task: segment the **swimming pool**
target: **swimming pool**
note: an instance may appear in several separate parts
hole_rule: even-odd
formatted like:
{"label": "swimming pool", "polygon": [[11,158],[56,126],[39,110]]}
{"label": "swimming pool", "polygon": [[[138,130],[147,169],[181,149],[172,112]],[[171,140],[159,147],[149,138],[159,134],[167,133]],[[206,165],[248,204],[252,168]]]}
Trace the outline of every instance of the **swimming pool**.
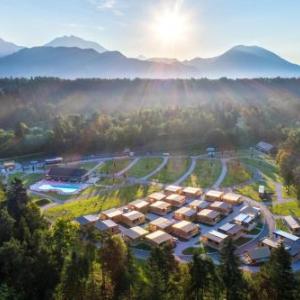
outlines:
{"label": "swimming pool", "polygon": [[50,181],[42,180],[30,186],[30,189],[34,191],[45,192],[56,192],[60,194],[75,194],[87,187],[87,184],[69,183],[54,182]]}

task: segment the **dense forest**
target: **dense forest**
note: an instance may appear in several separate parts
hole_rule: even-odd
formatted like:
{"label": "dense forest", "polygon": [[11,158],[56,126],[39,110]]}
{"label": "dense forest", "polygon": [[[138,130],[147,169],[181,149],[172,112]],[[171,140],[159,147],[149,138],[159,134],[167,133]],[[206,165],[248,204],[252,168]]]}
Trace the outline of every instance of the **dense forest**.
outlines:
{"label": "dense forest", "polygon": [[35,78],[33,79],[0,79],[0,156],[10,156],[35,152],[56,153],[69,152],[90,153],[122,150],[126,147],[145,150],[163,150],[167,148],[186,148],[192,145],[201,148],[211,143],[223,148],[248,146],[262,139],[277,144],[286,138],[286,129],[300,127],[300,79],[274,79],[232,80],[227,79],[213,80],[202,79],[198,80],[99,80],[64,80],[52,78]]}
{"label": "dense forest", "polygon": [[291,268],[291,259],[283,246],[273,251],[269,262],[257,273],[243,273],[239,268],[239,260],[234,254],[234,247],[230,239],[221,253],[221,263],[217,266],[205,255],[194,255],[192,261],[188,264],[183,264],[176,261],[169,246],[159,247],[152,250],[149,258],[145,261],[140,261],[134,258],[129,247],[119,235],[111,236],[102,235],[91,229],[81,229],[76,224],[69,221],[58,220],[50,225],[41,215],[39,209],[27,198],[26,191],[20,180],[14,180],[6,190],[1,189],[0,225],[0,300],[39,300],[43,299],[76,300],[119,299],[160,300],[174,299],[178,300],[193,299],[197,300],[210,299],[216,299],[237,300],[241,299],[278,300],[287,300],[300,299],[299,283]]}

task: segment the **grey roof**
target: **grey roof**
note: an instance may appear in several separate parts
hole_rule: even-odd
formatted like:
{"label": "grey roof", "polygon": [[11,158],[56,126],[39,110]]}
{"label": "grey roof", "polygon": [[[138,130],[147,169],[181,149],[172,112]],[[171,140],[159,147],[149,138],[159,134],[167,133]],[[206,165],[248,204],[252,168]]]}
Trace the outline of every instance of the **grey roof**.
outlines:
{"label": "grey roof", "polygon": [[282,230],[276,230],[275,229],[274,234],[280,236],[284,238],[292,241],[296,241],[300,240],[300,238],[294,235],[289,233]]}
{"label": "grey roof", "polygon": [[115,222],[109,219],[108,220],[104,220],[104,221],[99,220],[96,222],[95,227],[101,231],[108,230],[106,229],[112,228],[118,226]]}
{"label": "grey roof", "polygon": [[263,141],[260,142],[255,146],[265,151],[270,151],[275,147],[271,144],[267,143]]}
{"label": "grey roof", "polygon": [[84,215],[86,216],[81,216],[76,218],[75,221],[76,221],[81,225],[85,225],[90,223],[95,222],[99,219],[99,216],[97,215]]}
{"label": "grey roof", "polygon": [[254,260],[262,259],[266,259],[269,258],[271,253],[268,247],[257,247],[259,248],[254,248],[249,250],[248,253],[249,257]]}

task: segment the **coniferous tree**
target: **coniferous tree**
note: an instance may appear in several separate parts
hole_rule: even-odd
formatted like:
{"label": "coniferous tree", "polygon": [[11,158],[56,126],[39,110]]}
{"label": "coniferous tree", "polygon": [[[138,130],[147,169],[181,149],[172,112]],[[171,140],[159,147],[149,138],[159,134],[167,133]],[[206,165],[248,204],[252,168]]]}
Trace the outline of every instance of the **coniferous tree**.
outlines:
{"label": "coniferous tree", "polygon": [[291,258],[289,254],[285,249],[283,243],[278,248],[273,250],[269,262],[264,266],[263,266],[258,276],[258,282],[259,290],[262,290],[264,295],[265,299],[284,300],[292,300],[297,299],[297,283],[291,267]]}
{"label": "coniferous tree", "polygon": [[219,270],[221,279],[223,286],[226,300],[234,300],[245,299],[246,295],[246,283],[244,279],[241,271],[239,268],[240,263],[238,257],[234,254],[235,248],[231,239],[228,239],[225,244],[221,252],[221,262]]}

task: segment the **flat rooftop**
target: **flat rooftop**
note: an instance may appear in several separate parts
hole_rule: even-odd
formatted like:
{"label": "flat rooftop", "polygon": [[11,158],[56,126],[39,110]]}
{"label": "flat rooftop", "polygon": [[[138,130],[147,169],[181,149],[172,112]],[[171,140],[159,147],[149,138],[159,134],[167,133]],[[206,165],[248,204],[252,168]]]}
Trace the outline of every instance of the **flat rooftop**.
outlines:
{"label": "flat rooftop", "polygon": [[165,187],[165,191],[170,192],[176,193],[182,190],[182,187],[175,185],[169,185]]}
{"label": "flat rooftop", "polygon": [[127,236],[132,239],[136,239],[141,237],[147,235],[149,232],[143,228],[139,226],[137,226],[127,229],[128,228],[124,229],[123,234]]}
{"label": "flat rooftop", "polygon": [[189,207],[182,207],[178,209],[175,212],[175,214],[181,214],[185,216],[190,217],[196,214],[196,211],[193,209]]}
{"label": "flat rooftop", "polygon": [[160,192],[156,192],[154,193],[153,193],[149,195],[148,194],[148,198],[149,198],[153,199],[157,201],[162,200],[166,198],[166,195],[164,193]]}
{"label": "flat rooftop", "polygon": [[168,203],[164,201],[157,201],[153,203],[149,206],[151,207],[162,209],[167,209],[172,206]]}
{"label": "flat rooftop", "polygon": [[129,219],[130,220],[134,220],[144,217],[144,216],[145,215],[140,212],[134,210],[123,214],[122,216]]}
{"label": "flat rooftop", "polygon": [[130,205],[135,207],[138,208],[142,208],[149,205],[150,204],[146,201],[142,199],[138,199],[134,201],[133,201],[128,204],[130,207]]}
{"label": "flat rooftop", "polygon": [[189,204],[190,207],[197,207],[201,209],[207,208],[210,204],[210,203],[204,200],[201,200],[198,199],[194,200],[191,202]]}
{"label": "flat rooftop", "polygon": [[159,245],[163,243],[171,240],[175,240],[174,237],[167,233],[161,230],[158,230],[154,232],[147,235],[146,234],[146,239],[150,240],[156,244]]}
{"label": "flat rooftop", "polygon": [[212,230],[208,232],[205,236],[211,240],[215,241],[216,242],[220,242],[226,239],[227,237],[228,239],[228,235],[222,233],[215,230]]}
{"label": "flat rooftop", "polygon": [[214,190],[208,190],[210,191],[206,192],[206,196],[216,198],[221,198],[224,193],[220,191]]}
{"label": "flat rooftop", "polygon": [[172,227],[173,228],[181,230],[185,232],[188,232],[193,230],[198,227],[197,225],[191,222],[187,221],[181,221],[179,222],[174,224]]}
{"label": "flat rooftop", "polygon": [[219,212],[209,209],[204,209],[196,214],[199,216],[204,216],[212,219],[217,217],[221,214]]}
{"label": "flat rooftop", "polygon": [[211,205],[210,203],[210,207],[213,208],[229,209],[231,206],[228,204],[224,202],[220,201],[215,201],[214,203],[213,201]]}
{"label": "flat rooftop", "polygon": [[99,220],[95,223],[95,227],[101,231],[104,230],[111,228],[117,227],[119,225],[117,224],[113,221],[109,219],[107,220]]}
{"label": "flat rooftop", "polygon": [[288,226],[294,230],[296,230],[300,229],[300,225],[299,223],[294,217],[290,216],[285,216],[284,218],[285,222],[289,225]]}
{"label": "flat rooftop", "polygon": [[170,220],[166,218],[162,217],[160,217],[150,222],[149,224],[154,225],[162,229],[166,228],[174,224],[175,221],[174,220]]}
{"label": "flat rooftop", "polygon": [[234,193],[227,193],[222,196],[223,200],[232,201],[232,202],[236,202],[240,200],[242,196],[238,194]]}
{"label": "flat rooftop", "polygon": [[280,236],[284,238],[295,242],[296,240],[297,242],[300,238],[292,234],[282,230],[275,230],[274,233],[275,235]]}
{"label": "flat rooftop", "polygon": [[177,194],[170,194],[166,199],[170,201],[181,202],[185,200],[185,196]]}
{"label": "flat rooftop", "polygon": [[198,195],[196,194],[202,193],[202,189],[201,188],[193,187],[185,187],[183,190],[183,192],[189,194],[194,195]]}

